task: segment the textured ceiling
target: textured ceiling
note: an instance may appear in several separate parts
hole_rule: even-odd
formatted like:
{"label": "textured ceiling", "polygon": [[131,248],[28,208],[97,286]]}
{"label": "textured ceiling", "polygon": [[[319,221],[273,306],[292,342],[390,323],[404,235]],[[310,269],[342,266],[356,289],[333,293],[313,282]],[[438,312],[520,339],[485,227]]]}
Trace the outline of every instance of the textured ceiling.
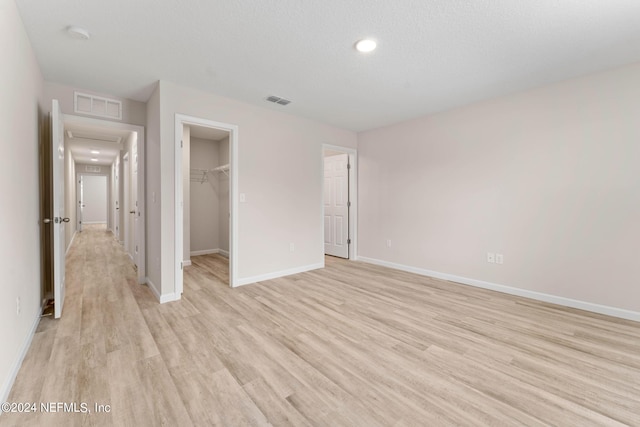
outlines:
{"label": "textured ceiling", "polygon": [[[148,100],[153,82],[161,79],[359,131],[613,67],[640,61],[640,0],[294,0],[120,0],[98,1],[74,0],[16,0],[46,80],[144,101]],[[371,54],[360,54],[353,49],[353,43],[364,36],[376,38],[379,48]],[[79,25],[91,31],[91,41],[73,40],[64,32],[68,25]],[[271,93],[294,101],[286,108],[263,101]]]}

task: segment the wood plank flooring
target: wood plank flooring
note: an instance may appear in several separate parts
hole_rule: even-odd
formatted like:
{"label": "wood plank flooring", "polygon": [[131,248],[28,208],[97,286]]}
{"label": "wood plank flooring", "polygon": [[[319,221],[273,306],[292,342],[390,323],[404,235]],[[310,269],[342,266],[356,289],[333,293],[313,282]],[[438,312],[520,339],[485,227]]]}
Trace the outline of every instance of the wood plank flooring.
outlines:
{"label": "wood plank flooring", "polygon": [[218,426],[268,425],[281,426],[368,426],[515,425],[593,426],[640,425],[640,324],[369,265],[326,257],[327,268],[230,290],[225,258],[218,256],[195,257],[185,272],[185,292],[181,301],[160,305],[146,286],[136,284],[134,271],[125,253],[109,232],[89,229],[78,235],[68,256],[67,297],[62,320],[42,319],[9,398],[12,402],[86,402],[93,411],[95,403],[111,405],[110,413],[64,413],[2,414],[0,425]]}

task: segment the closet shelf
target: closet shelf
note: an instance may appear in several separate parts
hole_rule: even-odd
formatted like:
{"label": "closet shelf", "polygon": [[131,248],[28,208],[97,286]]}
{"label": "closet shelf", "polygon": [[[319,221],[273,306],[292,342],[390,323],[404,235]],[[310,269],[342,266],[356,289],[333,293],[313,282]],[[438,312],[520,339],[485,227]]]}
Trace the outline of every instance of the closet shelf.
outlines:
{"label": "closet shelf", "polygon": [[206,169],[190,168],[190,181],[203,183],[208,180],[208,175],[215,173],[223,173],[227,176],[229,176],[229,164],[225,164],[212,169]]}

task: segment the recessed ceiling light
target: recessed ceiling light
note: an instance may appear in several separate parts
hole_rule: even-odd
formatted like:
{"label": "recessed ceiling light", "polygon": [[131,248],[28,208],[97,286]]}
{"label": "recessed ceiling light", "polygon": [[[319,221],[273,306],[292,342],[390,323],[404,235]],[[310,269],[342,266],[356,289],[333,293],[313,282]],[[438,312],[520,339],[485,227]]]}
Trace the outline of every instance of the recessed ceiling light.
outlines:
{"label": "recessed ceiling light", "polygon": [[91,161],[96,162],[99,160],[96,158],[91,158]]}
{"label": "recessed ceiling light", "polygon": [[90,33],[85,29],[80,27],[74,26],[69,26],[67,29],[67,33],[72,37],[76,39],[85,40],[91,39],[90,38]]}
{"label": "recessed ceiling light", "polygon": [[368,39],[364,39],[359,41],[355,44],[355,48],[360,52],[366,53],[375,50],[377,46],[377,44],[374,40]]}
{"label": "recessed ceiling light", "polygon": [[91,152],[90,150],[91,154],[100,154],[100,151],[96,150],[91,150]]}

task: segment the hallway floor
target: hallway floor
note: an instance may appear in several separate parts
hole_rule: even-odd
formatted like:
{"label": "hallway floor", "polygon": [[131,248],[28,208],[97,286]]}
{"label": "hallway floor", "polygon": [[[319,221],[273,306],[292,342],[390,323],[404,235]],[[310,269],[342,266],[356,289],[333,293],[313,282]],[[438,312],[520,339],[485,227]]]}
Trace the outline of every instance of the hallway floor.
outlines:
{"label": "hallway floor", "polygon": [[[136,284],[134,271],[127,256],[109,231],[89,229],[78,235],[68,256],[67,297],[61,320],[42,319],[8,400],[12,402],[41,402],[86,404],[91,413],[70,412],[9,414],[0,415],[0,426],[77,426],[81,425],[150,426],[264,425],[321,426],[525,425],[637,425],[640,418],[640,324],[356,262],[326,257],[327,268],[233,289],[227,287],[223,257],[195,259],[194,268],[187,269],[183,300],[160,305],[146,286]],[[96,412],[96,405],[109,405],[110,412]]]}

